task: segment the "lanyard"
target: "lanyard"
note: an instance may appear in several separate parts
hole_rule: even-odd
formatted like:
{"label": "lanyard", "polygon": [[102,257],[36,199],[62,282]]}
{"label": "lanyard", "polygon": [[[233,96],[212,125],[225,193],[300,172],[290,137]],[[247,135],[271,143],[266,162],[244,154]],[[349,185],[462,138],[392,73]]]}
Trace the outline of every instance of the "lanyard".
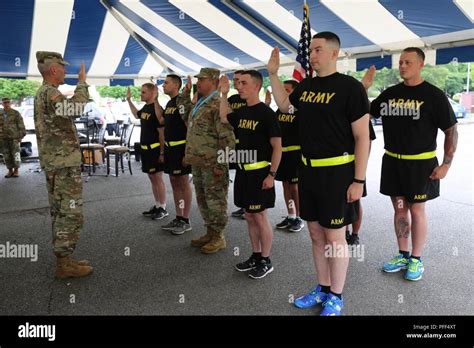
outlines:
{"label": "lanyard", "polygon": [[204,98],[199,99],[194,108],[192,112],[192,116],[193,120],[200,107],[215,95],[216,95],[218,91],[217,90],[213,92],[210,95],[203,99]]}

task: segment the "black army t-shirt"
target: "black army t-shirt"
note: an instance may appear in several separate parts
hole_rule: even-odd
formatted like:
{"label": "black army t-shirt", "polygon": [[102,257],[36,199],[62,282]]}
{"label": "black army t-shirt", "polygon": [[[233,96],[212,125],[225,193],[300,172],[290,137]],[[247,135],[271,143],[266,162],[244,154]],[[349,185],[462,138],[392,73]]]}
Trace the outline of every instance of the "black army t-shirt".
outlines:
{"label": "black army t-shirt", "polygon": [[159,122],[156,115],[153,102],[152,104],[146,104],[142,109],[137,112],[139,119],[140,117],[141,132],[140,139],[140,143],[144,145],[148,145],[156,143],[159,143],[159,133],[158,128],[163,126]]}
{"label": "black army t-shirt", "polygon": [[177,96],[168,101],[164,111],[165,125],[164,133],[166,142],[173,141],[180,141],[186,139],[187,128],[182,118],[176,103],[177,99]]}
{"label": "black army t-shirt", "polygon": [[292,146],[299,145],[299,137],[298,118],[297,113],[283,113],[278,109],[276,113],[279,124],[281,130],[282,140],[282,147]]}
{"label": "black army t-shirt", "polygon": [[359,119],[369,112],[368,98],[363,85],[352,77],[335,72],[329,76],[321,77],[307,78],[301,81],[289,97],[290,102],[298,111],[301,152],[306,158],[317,159],[334,157],[346,154],[354,154],[355,142],[352,132],[351,123]]}
{"label": "black army t-shirt", "polygon": [[256,162],[265,161],[271,162],[273,149],[270,143],[270,138],[277,137],[281,137],[281,131],[274,111],[263,103],[261,102],[252,106],[244,106],[235,112],[228,114],[229,123],[233,126],[239,141],[236,147],[237,150],[247,150],[249,154],[256,154]]}
{"label": "black army t-shirt", "polygon": [[233,95],[228,98],[228,102],[230,107],[233,111],[236,111],[243,107],[247,105],[245,100],[241,98],[240,98],[239,94],[234,94],[236,95]]}
{"label": "black army t-shirt", "polygon": [[426,81],[416,86],[407,86],[403,83],[390,87],[372,102],[370,109],[371,115],[377,118],[381,116],[384,136],[385,149],[394,153],[410,155],[433,151],[436,149],[436,140],[438,128],[444,131],[457,123],[456,118],[448,99],[441,90]]}

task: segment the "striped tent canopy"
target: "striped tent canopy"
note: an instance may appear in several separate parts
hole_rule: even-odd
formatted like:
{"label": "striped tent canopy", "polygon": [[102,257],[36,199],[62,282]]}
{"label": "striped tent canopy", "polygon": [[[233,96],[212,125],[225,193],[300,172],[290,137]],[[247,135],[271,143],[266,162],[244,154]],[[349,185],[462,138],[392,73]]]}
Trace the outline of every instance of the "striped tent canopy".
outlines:
{"label": "striped tent canopy", "polygon": [[[75,77],[81,62],[86,62],[89,83],[105,85],[120,85],[139,84],[151,78],[157,79],[171,72],[184,76],[198,72],[201,67],[215,67],[226,73],[239,68],[255,68],[264,71],[272,47],[279,46],[281,53],[282,71],[290,76],[294,63],[303,13],[303,0],[77,0],[1,0],[0,5],[0,21],[3,29],[0,38],[0,77],[39,79],[34,52],[39,50],[58,51],[72,64],[68,67],[68,83],[75,84]],[[310,20],[313,32],[332,31],[340,36],[342,43],[339,71],[362,70],[374,63],[377,68],[397,66],[400,50],[408,46],[417,46],[425,49],[428,64],[443,64],[452,61],[474,61],[474,0],[307,0],[310,10]]]}

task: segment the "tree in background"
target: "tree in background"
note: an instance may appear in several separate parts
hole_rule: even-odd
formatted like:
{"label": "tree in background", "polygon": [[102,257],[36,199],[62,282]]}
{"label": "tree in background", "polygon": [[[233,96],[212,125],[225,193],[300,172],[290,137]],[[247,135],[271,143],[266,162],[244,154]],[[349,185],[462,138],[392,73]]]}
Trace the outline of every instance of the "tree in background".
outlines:
{"label": "tree in background", "polygon": [[41,83],[37,81],[29,80],[14,79],[0,78],[0,97],[8,97],[12,99],[20,102],[26,97],[34,96]]}
{"label": "tree in background", "polygon": [[[100,96],[104,98],[115,98],[113,99],[121,98],[125,98],[127,93],[127,86],[99,86],[96,88],[99,93]],[[141,88],[142,87],[136,86],[132,86],[130,87],[132,94],[132,98],[136,100],[140,100]]]}

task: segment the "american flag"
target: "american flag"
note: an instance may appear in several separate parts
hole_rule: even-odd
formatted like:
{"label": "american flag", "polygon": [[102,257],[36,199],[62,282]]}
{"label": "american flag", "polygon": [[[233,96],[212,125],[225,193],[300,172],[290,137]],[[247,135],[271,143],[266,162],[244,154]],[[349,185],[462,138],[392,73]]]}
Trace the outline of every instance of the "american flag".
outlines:
{"label": "american flag", "polygon": [[296,61],[293,73],[293,78],[299,81],[303,80],[305,77],[309,77],[313,76],[313,70],[310,64],[309,57],[309,48],[311,40],[311,28],[309,18],[309,7],[305,0],[304,7],[304,14],[300,36],[300,39],[298,45]]}

